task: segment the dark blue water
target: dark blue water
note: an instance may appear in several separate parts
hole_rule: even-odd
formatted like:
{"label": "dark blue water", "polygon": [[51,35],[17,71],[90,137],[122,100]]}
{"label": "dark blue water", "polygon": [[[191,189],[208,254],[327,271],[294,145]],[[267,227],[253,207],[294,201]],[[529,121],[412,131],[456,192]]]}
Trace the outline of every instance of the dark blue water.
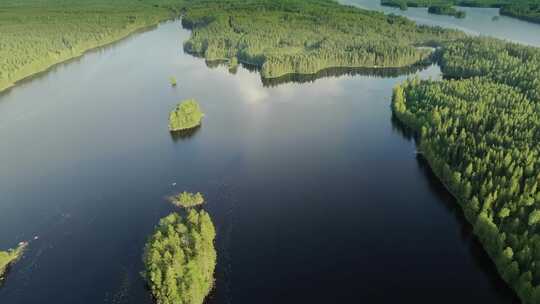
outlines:
{"label": "dark blue water", "polygon": [[[207,303],[515,303],[515,297],[497,275],[493,266],[473,237],[457,206],[415,152],[415,143],[392,120],[390,106],[391,88],[408,76],[331,76],[304,83],[283,83],[265,88],[258,74],[241,67],[234,76],[223,67],[210,68],[201,60],[182,53],[181,44],[190,35],[176,22],[171,22],[70,62],[0,95],[0,244],[0,248],[14,247],[21,240],[32,240],[24,257],[13,267],[0,294],[1,304],[23,304],[44,303],[67,304],[125,303],[148,304],[153,302],[139,273],[143,270],[141,255],[144,244],[159,219],[174,210],[163,197],[183,190],[203,192],[209,201],[206,206],[217,227],[218,260],[215,289]],[[202,127],[189,137],[173,139],[167,129],[168,113],[180,99],[197,97],[206,115]],[[419,72],[422,77],[438,77],[439,69],[433,66]],[[167,80],[174,75],[179,85],[172,89]]]}

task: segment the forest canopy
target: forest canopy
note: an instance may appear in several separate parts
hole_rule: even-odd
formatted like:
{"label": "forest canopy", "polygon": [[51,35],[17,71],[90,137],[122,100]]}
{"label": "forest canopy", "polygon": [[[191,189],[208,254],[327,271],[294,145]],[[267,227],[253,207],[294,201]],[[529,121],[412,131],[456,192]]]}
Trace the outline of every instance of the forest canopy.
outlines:
{"label": "forest canopy", "polygon": [[143,260],[146,268],[144,275],[158,304],[202,304],[205,298],[212,289],[214,281],[213,276],[216,263],[216,251],[214,247],[215,229],[209,215],[204,210],[198,211],[194,209],[190,209],[185,216],[173,213],[161,219],[152,236],[146,244]]}

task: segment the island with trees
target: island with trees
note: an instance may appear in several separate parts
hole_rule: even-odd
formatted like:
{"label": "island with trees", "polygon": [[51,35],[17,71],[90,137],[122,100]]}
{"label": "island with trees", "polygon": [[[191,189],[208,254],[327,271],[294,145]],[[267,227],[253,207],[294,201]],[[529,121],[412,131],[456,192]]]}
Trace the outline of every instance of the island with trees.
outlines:
{"label": "island with trees", "polygon": [[153,234],[146,245],[143,259],[145,267],[144,275],[157,304],[202,304],[205,298],[213,288],[214,281],[213,277],[217,256],[214,246],[215,228],[208,213],[203,210],[198,211],[192,208],[183,215],[173,213],[161,219]]}
{"label": "island with trees", "polygon": [[23,242],[21,242],[18,246],[18,247],[14,249],[10,249],[6,251],[0,251],[0,285],[2,284],[5,279],[5,275],[9,267],[21,257],[24,251],[28,244],[29,243]]}
{"label": "island with trees", "polygon": [[[402,10],[406,10],[410,7],[450,7],[454,6],[475,7],[495,7],[500,8],[500,14],[536,23],[540,23],[540,0],[381,0],[381,5],[387,6],[398,7]],[[461,13],[457,10],[451,14],[459,18],[465,17],[464,12]],[[451,10],[446,9],[442,11],[446,14],[451,13]],[[429,12],[436,14],[435,9]],[[441,9],[436,9],[438,12]]]}
{"label": "island with trees", "polygon": [[169,199],[173,205],[180,207],[187,208],[188,208],[201,205],[204,203],[204,199],[203,195],[199,192],[195,193],[192,193],[184,191],[182,193],[169,197]]}
{"label": "island with trees", "polygon": [[438,46],[443,42],[465,37],[462,32],[434,27],[420,26],[403,17],[341,5],[333,1],[322,0],[314,1],[295,0],[257,1],[237,1],[212,1],[188,6],[182,22],[184,27],[192,30],[192,36],[183,44],[186,52],[203,57],[208,61],[227,60],[234,64],[238,62],[258,67],[263,78],[273,78],[293,73],[312,74],[327,68],[338,67],[361,67],[382,68],[411,66],[429,58],[433,49],[418,46]]}
{"label": "island with trees", "polygon": [[172,76],[169,78],[169,82],[172,87],[178,86],[177,85],[177,81],[176,77]]}
{"label": "island with trees", "polygon": [[169,131],[182,131],[195,128],[200,126],[204,116],[198,103],[195,99],[189,99],[183,101],[176,106],[174,110],[170,112],[169,119]]}
{"label": "island with trees", "polygon": [[393,96],[393,111],[400,121],[417,132],[419,149],[437,175],[458,200],[468,221],[473,225],[475,233],[494,262],[503,279],[511,285],[524,304],[540,303],[540,79],[540,49],[487,38],[470,38],[448,44],[441,50],[440,64],[446,80],[438,81],[411,79],[396,87]]}
{"label": "island with trees", "polygon": [[428,13],[433,14],[444,15],[453,16],[457,18],[464,18],[466,17],[466,13],[464,11],[456,9],[456,8],[450,5],[446,4],[440,4],[436,5],[432,5],[428,7]]}

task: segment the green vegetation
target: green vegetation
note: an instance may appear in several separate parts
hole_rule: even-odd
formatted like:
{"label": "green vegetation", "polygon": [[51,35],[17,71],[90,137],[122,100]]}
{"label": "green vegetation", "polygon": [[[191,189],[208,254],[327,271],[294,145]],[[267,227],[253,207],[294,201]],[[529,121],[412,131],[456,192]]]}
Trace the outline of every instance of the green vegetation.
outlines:
{"label": "green vegetation", "polygon": [[329,0],[306,1],[302,0],[277,0],[273,1],[255,0],[232,0],[230,1],[210,1],[190,4],[182,21],[184,26],[194,31],[189,40],[185,42],[184,47],[187,52],[203,57],[208,61],[229,60],[233,66],[236,60],[259,67],[264,78],[272,78],[291,73],[311,74],[329,67],[404,67],[423,61],[431,55],[431,50],[420,46],[434,46],[465,35],[457,31],[425,26],[418,26],[413,22],[402,17],[384,14],[341,5]]}
{"label": "green vegetation", "polygon": [[22,254],[28,243],[24,242],[23,242],[15,249],[11,249],[7,251],[0,251],[0,284],[4,280],[4,276],[9,266],[17,260]]}
{"label": "green vegetation", "polygon": [[503,15],[509,16],[517,18],[531,22],[540,23],[540,1],[536,0],[537,1],[525,2],[517,2],[502,6],[500,12]]}
{"label": "green vegetation", "polygon": [[154,25],[163,20],[179,15],[179,9],[175,3],[180,3],[184,0],[85,0],[1,0],[0,5],[0,91],[11,86],[17,81],[44,70],[60,62],[79,56],[86,51],[118,40],[137,30]]}
{"label": "green vegetation", "polygon": [[445,15],[453,16],[457,18],[465,18],[466,14],[464,11],[458,10],[452,6],[450,5],[446,5],[442,4],[444,5],[435,5],[429,6],[428,11],[428,13],[432,14]]}
{"label": "green vegetation", "polygon": [[503,279],[512,286],[524,303],[540,303],[540,118],[540,49],[512,44],[493,39],[467,39],[451,43],[443,48],[440,61],[444,75],[453,79],[441,81],[421,81],[417,79],[410,80],[395,88],[393,100],[393,111],[400,120],[418,133],[420,149],[434,171],[459,201],[469,222],[474,226],[474,231],[495,263]]}
{"label": "green vegetation", "polygon": [[532,22],[540,23],[540,0],[381,0],[381,5],[397,7],[403,10],[407,10],[410,7],[456,6],[477,7],[501,7],[500,14],[521,19]]}
{"label": "green vegetation", "polygon": [[204,115],[201,111],[200,107],[196,100],[192,99],[182,101],[170,114],[169,117],[169,131],[179,131],[183,130],[190,129],[200,126],[202,119]]}
{"label": "green vegetation", "polygon": [[[459,6],[470,7],[497,7],[514,2],[513,0],[381,0],[381,5],[387,6],[402,7],[406,9],[409,7],[427,7],[441,5]],[[530,1],[528,0],[518,0],[521,1]],[[529,0],[532,1],[537,1],[535,0]]]}
{"label": "green vegetation", "polygon": [[204,199],[203,195],[199,192],[195,193],[190,193],[185,191],[177,195],[170,197],[171,202],[175,205],[179,207],[189,208],[192,207],[196,206],[201,205],[204,203]]}
{"label": "green vegetation", "polygon": [[155,232],[146,244],[143,260],[146,268],[144,275],[158,304],[202,304],[205,298],[212,289],[214,280],[213,275],[216,263],[216,251],[214,247],[215,228],[207,212],[190,209],[185,217],[177,213],[173,213],[160,220],[159,225],[155,228]]}
{"label": "green vegetation", "polygon": [[170,77],[169,81],[171,85],[171,86],[175,87],[177,85],[177,81],[176,77],[172,76],[173,77]]}
{"label": "green vegetation", "polygon": [[229,60],[230,69],[234,72],[238,62],[251,63],[261,68],[263,77],[275,77],[290,73],[314,73],[328,67],[404,67],[425,59],[430,55],[429,50],[416,47],[424,45],[434,45],[463,36],[460,32],[417,25],[407,19],[340,5],[332,0],[307,1],[303,0],[201,0],[195,1],[177,0],[5,0],[0,2],[0,91],[13,85],[18,81],[68,59],[79,56],[87,50],[113,42],[126,36],[133,32],[156,24],[160,21],[186,13],[183,24],[194,30],[191,39],[185,43],[185,50],[204,56],[207,60],[222,59]]}

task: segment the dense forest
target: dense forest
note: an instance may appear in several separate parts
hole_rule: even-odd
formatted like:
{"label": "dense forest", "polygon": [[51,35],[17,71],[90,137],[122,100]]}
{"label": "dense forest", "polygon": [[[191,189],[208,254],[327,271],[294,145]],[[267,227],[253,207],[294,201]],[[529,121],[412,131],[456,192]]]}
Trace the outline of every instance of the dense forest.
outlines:
{"label": "dense forest", "polygon": [[11,86],[17,81],[38,72],[46,69],[52,65],[80,55],[85,51],[117,40],[139,29],[153,25],[160,21],[178,14],[178,9],[175,5],[182,0],[117,0],[113,1],[101,0],[82,1],[78,0],[2,0],[0,4],[0,91]]}
{"label": "dense forest", "polygon": [[540,303],[540,183],[540,49],[508,43],[493,39],[468,39],[451,43],[442,49],[441,64],[444,75],[450,79],[439,81],[421,81],[417,79],[409,80],[395,88],[393,102],[394,113],[404,123],[418,132],[420,151],[429,162],[433,170],[456,197],[462,206],[466,217],[473,225],[475,232],[494,261],[503,279],[512,286],[524,303]]}
{"label": "dense forest", "polygon": [[22,242],[16,249],[12,249],[5,251],[0,251],[0,283],[1,285],[5,278],[5,273],[10,265],[16,261],[22,254],[28,243],[24,242]]}
{"label": "dense forest", "polygon": [[185,216],[173,213],[161,219],[152,236],[146,245],[143,258],[146,270],[144,275],[158,304],[202,304],[205,298],[212,289],[214,281],[213,276],[217,257],[213,242],[215,238],[215,229],[208,212],[190,209]]}
{"label": "dense forest", "polygon": [[410,7],[418,7],[449,6],[485,7],[497,7],[501,8],[500,13],[503,15],[510,16],[532,22],[540,23],[540,0],[381,0],[381,5],[397,7],[403,10],[407,10]]}
{"label": "dense forest", "polygon": [[437,46],[443,42],[463,37],[463,33],[434,27],[418,26],[413,22],[404,18],[340,5],[332,1],[323,0],[313,1],[292,0],[258,1],[211,1],[198,5],[191,5],[182,21],[184,26],[194,31],[184,46],[186,51],[203,57],[210,61],[217,60],[238,60],[261,68],[261,73],[264,78],[272,78],[291,73],[311,74],[329,67],[400,67],[412,65],[428,58],[432,51],[428,48],[421,48],[417,46]]}

